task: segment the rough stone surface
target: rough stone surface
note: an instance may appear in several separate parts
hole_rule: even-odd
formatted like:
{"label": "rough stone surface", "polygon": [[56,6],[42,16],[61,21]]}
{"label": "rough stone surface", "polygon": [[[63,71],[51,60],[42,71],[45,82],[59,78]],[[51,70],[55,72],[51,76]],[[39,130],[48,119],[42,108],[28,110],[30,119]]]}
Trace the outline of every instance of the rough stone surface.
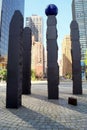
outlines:
{"label": "rough stone surface", "polygon": [[58,52],[57,37],[57,31],[56,27],[57,21],[55,16],[54,15],[50,16],[52,15],[48,16],[47,23],[47,32],[46,36],[47,40],[47,69],[48,85],[48,99],[58,99],[59,95],[58,85],[59,83],[59,69],[57,61],[58,61]]}
{"label": "rough stone surface", "polygon": [[72,73],[73,87],[73,94],[82,94],[82,84],[81,69],[81,61],[80,63],[81,59],[81,52],[79,38],[79,30],[78,25],[76,21],[72,21],[70,26],[71,30],[71,48],[72,62]]}
{"label": "rough stone surface", "polygon": [[23,38],[23,75],[22,90],[22,94],[31,94],[31,43],[32,45],[31,36],[31,29],[27,27],[25,29],[24,27]]}
{"label": "rough stone surface", "polygon": [[23,39],[22,41],[23,33],[23,18],[20,12],[21,11],[15,11],[14,15],[13,16],[10,24],[9,35],[9,42],[8,53],[8,57],[7,74],[7,86],[6,103],[6,107],[9,108],[17,108],[21,106],[21,102],[22,86],[22,77],[23,61],[23,54],[22,56],[23,48]]}

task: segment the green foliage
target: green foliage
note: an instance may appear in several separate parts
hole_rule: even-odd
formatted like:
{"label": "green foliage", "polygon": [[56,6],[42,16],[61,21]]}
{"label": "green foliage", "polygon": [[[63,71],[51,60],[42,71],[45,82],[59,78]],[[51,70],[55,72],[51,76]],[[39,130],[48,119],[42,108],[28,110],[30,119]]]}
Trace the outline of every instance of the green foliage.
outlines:
{"label": "green foliage", "polygon": [[72,74],[70,73],[66,73],[65,78],[68,79],[72,79]]}
{"label": "green foliage", "polygon": [[87,80],[87,50],[86,50],[84,58],[85,68],[85,72],[86,78]]}
{"label": "green foliage", "polygon": [[31,70],[31,80],[34,80],[32,81],[36,80],[36,76],[34,70]]}
{"label": "green foliage", "polygon": [[85,65],[87,66],[87,51],[86,49],[84,60]]}
{"label": "green foliage", "polygon": [[0,69],[0,80],[2,80],[6,81],[7,77],[7,70],[5,69]]}

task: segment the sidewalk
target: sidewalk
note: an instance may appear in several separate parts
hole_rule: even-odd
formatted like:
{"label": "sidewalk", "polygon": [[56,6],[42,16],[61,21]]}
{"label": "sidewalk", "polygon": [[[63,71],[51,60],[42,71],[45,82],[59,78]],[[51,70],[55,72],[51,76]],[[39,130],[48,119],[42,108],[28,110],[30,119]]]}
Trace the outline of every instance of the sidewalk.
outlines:
{"label": "sidewalk", "polygon": [[[5,101],[6,97],[6,93],[4,88],[4,91],[0,91],[0,130],[87,130],[87,87],[86,89],[83,85],[83,95],[77,95],[79,96],[72,95],[72,90],[71,83],[68,83],[69,86],[67,88],[67,82],[64,83],[64,86],[60,85],[59,90],[60,91],[59,96],[59,100],[48,100],[47,95],[47,85],[46,81],[45,83],[40,82],[43,84],[37,85],[39,84],[32,83],[32,94],[30,95],[23,95],[22,98],[22,107],[21,107],[18,109],[6,109],[5,105],[6,103]],[[68,104],[68,97],[72,97],[70,96],[76,97],[78,102],[78,104],[77,106],[73,106]],[[5,84],[2,85],[4,86],[0,85],[0,90],[1,90],[3,86],[5,88]]]}

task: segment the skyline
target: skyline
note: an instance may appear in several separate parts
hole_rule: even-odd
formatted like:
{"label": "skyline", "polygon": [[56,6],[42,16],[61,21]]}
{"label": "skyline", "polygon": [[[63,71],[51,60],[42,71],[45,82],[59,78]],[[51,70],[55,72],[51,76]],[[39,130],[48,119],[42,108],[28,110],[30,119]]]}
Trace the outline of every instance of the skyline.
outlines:
{"label": "skyline", "polygon": [[61,1],[57,0],[59,1],[54,0],[54,2],[51,1],[53,0],[47,0],[46,2],[46,0],[43,2],[42,0],[38,1],[40,0],[37,1],[39,2],[32,0],[30,3],[29,0],[25,0],[25,4],[24,17],[24,27],[25,25],[25,18],[28,17],[32,16],[33,15],[38,15],[42,17],[43,19],[43,43],[46,49],[46,32],[47,24],[46,26],[47,16],[45,14],[45,10],[48,5],[51,4],[55,4],[58,8],[58,15],[56,16],[57,20],[57,27],[58,35],[57,42],[59,50],[58,51],[58,61],[61,57],[61,46],[63,39],[65,35],[69,35],[70,33],[70,25],[72,18],[72,10],[71,6],[72,4],[72,0],[66,0],[68,1],[63,0]]}

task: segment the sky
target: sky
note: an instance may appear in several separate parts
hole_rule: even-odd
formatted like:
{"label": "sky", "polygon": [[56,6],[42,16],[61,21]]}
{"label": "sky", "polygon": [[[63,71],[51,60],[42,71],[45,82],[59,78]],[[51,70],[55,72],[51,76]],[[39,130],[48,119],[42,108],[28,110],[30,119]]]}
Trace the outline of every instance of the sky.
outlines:
{"label": "sky", "polygon": [[46,34],[47,24],[46,26],[47,16],[45,14],[45,10],[48,5],[51,4],[55,4],[58,8],[58,13],[56,17],[57,19],[57,27],[58,35],[57,42],[59,50],[58,51],[58,60],[62,59],[61,58],[61,46],[63,39],[65,35],[69,35],[70,33],[70,25],[72,18],[72,10],[71,6],[72,4],[72,0],[30,0],[32,1],[28,0],[25,0],[25,9],[24,18],[29,17],[34,14],[41,16],[43,19],[43,40],[44,38],[43,43],[44,47],[46,47]]}

